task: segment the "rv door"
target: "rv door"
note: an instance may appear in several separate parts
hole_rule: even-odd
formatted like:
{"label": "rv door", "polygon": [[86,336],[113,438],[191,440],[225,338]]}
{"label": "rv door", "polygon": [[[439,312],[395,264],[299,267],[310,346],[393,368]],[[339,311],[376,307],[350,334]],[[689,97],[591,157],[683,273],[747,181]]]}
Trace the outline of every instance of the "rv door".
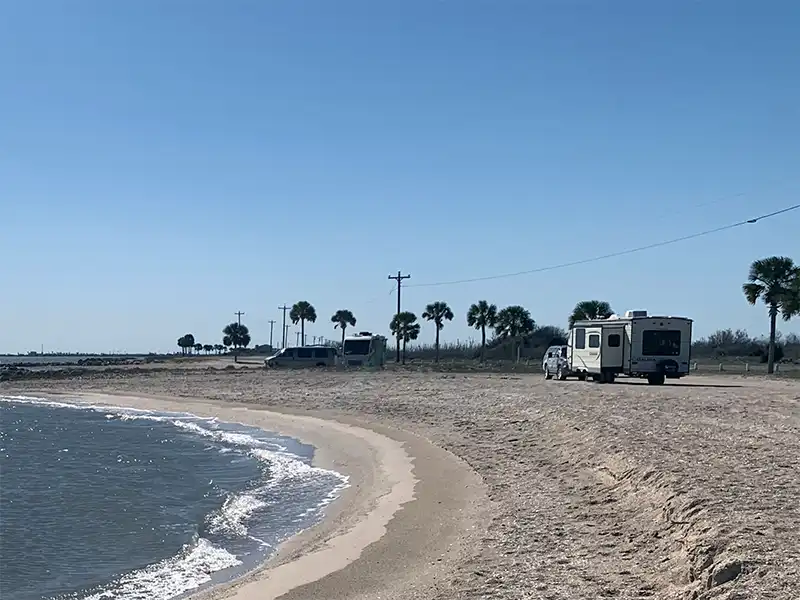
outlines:
{"label": "rv door", "polygon": [[624,358],[625,334],[624,327],[604,327],[602,335],[602,350],[601,354],[602,366],[605,369],[610,368],[622,370],[623,366]]}

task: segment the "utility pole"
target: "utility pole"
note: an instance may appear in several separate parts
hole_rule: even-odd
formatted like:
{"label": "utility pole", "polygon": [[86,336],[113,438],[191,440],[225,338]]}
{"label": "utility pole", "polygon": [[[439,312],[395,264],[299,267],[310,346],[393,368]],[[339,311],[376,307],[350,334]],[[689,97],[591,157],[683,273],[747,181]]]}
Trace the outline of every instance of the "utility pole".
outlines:
{"label": "utility pole", "polygon": [[241,326],[241,315],[242,317],[245,313],[241,311],[237,311],[239,312],[234,313],[238,318],[238,325]]}
{"label": "utility pole", "polygon": [[285,349],[286,345],[286,341],[288,338],[288,334],[290,327],[289,325],[284,325],[283,338],[283,346]]}
{"label": "utility pole", "polygon": [[283,311],[283,329],[282,344],[282,348],[286,347],[287,336],[286,315],[286,311],[291,309],[285,304],[277,309]]}
{"label": "utility pole", "polygon": [[299,332],[296,332],[296,346],[300,346],[300,338],[301,332],[297,331]]}
{"label": "utility pole", "polygon": [[269,320],[270,328],[270,342],[269,342],[271,351],[273,348],[273,330],[274,324],[277,322],[274,320]]}
{"label": "utility pole", "polygon": [[[390,275],[388,279],[396,281],[397,287],[397,314],[401,313],[401,287],[402,281],[411,277],[411,274],[406,275],[402,275],[400,270],[398,271],[396,276]],[[400,361],[400,336],[398,332],[396,343],[396,362],[399,363]]]}

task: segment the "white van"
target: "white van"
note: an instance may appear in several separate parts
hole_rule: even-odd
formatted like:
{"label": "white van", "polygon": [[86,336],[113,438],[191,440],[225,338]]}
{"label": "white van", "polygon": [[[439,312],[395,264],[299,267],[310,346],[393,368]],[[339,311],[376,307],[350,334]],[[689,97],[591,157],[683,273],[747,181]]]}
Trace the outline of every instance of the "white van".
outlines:
{"label": "white van", "polygon": [[265,367],[287,367],[292,368],[315,367],[330,367],[336,365],[337,356],[337,352],[335,348],[327,346],[303,346],[299,347],[291,347],[285,348],[265,360]]}

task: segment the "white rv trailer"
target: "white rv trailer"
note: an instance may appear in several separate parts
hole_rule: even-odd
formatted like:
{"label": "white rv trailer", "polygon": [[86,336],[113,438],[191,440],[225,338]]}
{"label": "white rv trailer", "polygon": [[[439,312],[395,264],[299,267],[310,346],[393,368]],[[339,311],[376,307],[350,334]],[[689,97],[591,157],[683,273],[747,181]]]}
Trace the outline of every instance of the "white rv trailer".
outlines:
{"label": "white rv trailer", "polygon": [[624,316],[613,315],[606,319],[578,321],[572,326],[568,338],[568,370],[559,374],[561,380],[571,375],[583,380],[589,377],[598,382],[612,383],[618,374],[647,379],[649,384],[660,385],[667,379],[676,379],[689,374],[691,343],[692,320],[684,317],[664,316],[651,316],[642,311],[627,311]]}
{"label": "white rv trailer", "polygon": [[345,337],[341,355],[342,364],[346,366],[366,366],[381,367],[385,364],[386,346],[386,337],[368,332],[359,332],[357,334]]}

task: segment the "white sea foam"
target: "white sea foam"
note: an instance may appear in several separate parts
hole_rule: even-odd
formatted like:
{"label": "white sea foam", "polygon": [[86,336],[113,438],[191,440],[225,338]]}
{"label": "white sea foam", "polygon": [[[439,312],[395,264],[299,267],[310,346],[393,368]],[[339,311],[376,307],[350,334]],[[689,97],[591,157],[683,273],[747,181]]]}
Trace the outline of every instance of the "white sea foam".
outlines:
{"label": "white sea foam", "polygon": [[[224,533],[237,535],[243,537],[248,535],[248,530],[244,523],[254,512],[267,505],[265,501],[252,494],[246,493],[227,497],[221,508],[208,516],[206,522],[210,533]],[[263,540],[257,540],[264,544]]]}
{"label": "white sea foam", "polygon": [[135,600],[165,600],[197,588],[211,581],[211,573],[243,564],[238,558],[224,549],[213,545],[207,539],[199,538],[194,545],[186,547],[178,555],[125,575],[110,584],[105,590],[96,592],[82,598],[81,600],[110,600],[114,599]]}

